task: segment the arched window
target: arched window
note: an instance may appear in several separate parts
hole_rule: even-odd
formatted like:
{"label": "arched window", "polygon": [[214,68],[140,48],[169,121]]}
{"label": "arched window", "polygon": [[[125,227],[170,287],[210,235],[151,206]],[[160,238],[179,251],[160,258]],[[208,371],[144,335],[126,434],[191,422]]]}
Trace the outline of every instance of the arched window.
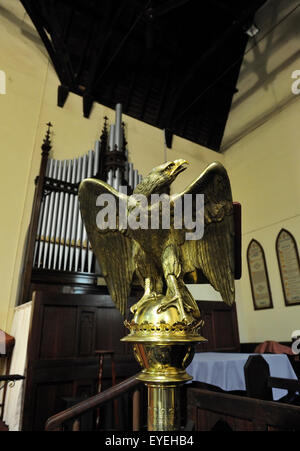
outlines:
{"label": "arched window", "polygon": [[297,244],[293,236],[289,231],[282,229],[279,233],[276,240],[276,250],[284,297],[286,306],[292,306],[290,305],[300,304],[300,273],[299,258]]}
{"label": "arched window", "polygon": [[264,251],[260,243],[253,238],[248,247],[247,252],[247,258],[251,288],[254,307],[255,310],[260,310],[264,309],[273,308],[273,305],[271,292]]}

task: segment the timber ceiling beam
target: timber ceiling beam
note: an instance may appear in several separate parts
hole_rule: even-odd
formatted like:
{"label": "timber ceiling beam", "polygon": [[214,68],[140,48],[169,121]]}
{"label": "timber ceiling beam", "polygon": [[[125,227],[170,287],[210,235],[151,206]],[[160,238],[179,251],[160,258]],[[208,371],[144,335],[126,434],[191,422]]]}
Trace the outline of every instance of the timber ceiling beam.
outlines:
{"label": "timber ceiling beam", "polygon": [[20,0],[25,10],[30,17],[41,39],[47,50],[52,62],[56,72],[62,83],[66,81],[62,79],[63,77],[63,69],[60,62],[59,62],[54,48],[46,32],[38,10],[35,6],[35,4],[30,1],[26,0]]}
{"label": "timber ceiling beam", "polygon": [[118,102],[122,103],[124,113],[132,117],[167,131],[168,137],[174,134],[219,151],[248,36],[244,33],[247,20],[252,20],[254,13],[265,0],[163,0],[123,0],[114,2],[110,0],[20,0],[31,18],[48,52],[60,82],[58,87],[57,102],[60,107],[64,106],[70,91],[83,97],[83,115],[88,118],[91,113],[94,101],[113,109]]}
{"label": "timber ceiling beam", "polygon": [[[201,67],[219,50],[224,47],[232,36],[240,30],[241,34],[244,34],[243,26],[255,12],[257,8],[257,2],[254,1],[251,7],[241,12],[238,19],[233,21],[230,27],[228,27],[222,35],[195,61],[195,63],[191,64],[186,74],[179,87],[177,87],[172,96],[172,102],[169,109],[169,113],[167,125],[171,130],[173,128],[177,121],[181,119],[184,113],[186,113],[195,102],[193,100],[190,105],[186,105],[180,112],[176,112],[176,107],[182,97],[184,97],[184,93],[188,85],[198,72]],[[207,90],[205,86],[203,92]]]}

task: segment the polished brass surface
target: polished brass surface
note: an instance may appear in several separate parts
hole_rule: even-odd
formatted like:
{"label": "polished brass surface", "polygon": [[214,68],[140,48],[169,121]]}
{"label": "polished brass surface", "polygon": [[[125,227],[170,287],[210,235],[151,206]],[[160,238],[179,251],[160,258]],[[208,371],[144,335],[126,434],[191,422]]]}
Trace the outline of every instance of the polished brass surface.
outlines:
{"label": "polished brass surface", "polygon": [[148,388],[148,430],[155,431],[172,431],[180,429],[179,390],[180,386],[193,378],[187,374],[186,369],[193,359],[196,342],[206,340],[198,334],[198,327],[202,324],[201,320],[195,319],[191,312],[182,317],[181,311],[173,307],[166,310],[159,310],[159,306],[163,300],[159,297],[148,304],[144,303],[140,309],[136,311],[131,322],[124,321],[130,332],[122,341],[132,342],[134,355],[142,369],[138,379],[144,382]]}
{"label": "polished brass surface", "polygon": [[[90,242],[99,262],[111,296],[119,310],[124,314],[133,279],[136,275],[144,289],[143,297],[130,309],[134,315],[130,321],[124,321],[130,333],[121,340],[133,343],[134,354],[142,369],[139,379],[144,381],[148,387],[148,430],[179,430],[179,421],[178,392],[180,385],[191,379],[185,370],[194,357],[195,343],[206,340],[198,334],[198,328],[203,324],[197,304],[183,281],[186,275],[196,284],[201,271],[220,294],[229,306],[234,300],[234,230],[233,209],[230,185],[226,171],[220,163],[213,163],[190,185],[181,194],[170,196],[171,225],[168,230],[161,226],[162,218],[160,214],[160,227],[156,229],[141,229],[121,228],[119,215],[114,229],[101,230],[97,228],[96,217],[99,210],[96,200],[100,194],[112,194],[116,202],[118,214],[120,201],[127,201],[127,216],[132,212],[132,199],[118,192],[102,181],[88,178],[82,182],[79,189],[80,208]],[[186,241],[186,230],[184,226],[180,229],[174,228],[175,202],[183,199],[186,194],[204,194],[204,236],[200,239]],[[143,194],[149,200],[152,194],[167,193],[171,184],[180,172],[185,170],[187,162],[183,160],[176,160],[154,168],[135,189],[134,194]],[[148,214],[152,207],[147,207]]]}
{"label": "polished brass surface", "polygon": [[[188,276],[196,283],[203,274],[220,294],[225,302],[230,305],[234,300],[234,227],[233,208],[230,184],[226,171],[220,163],[213,163],[181,193],[169,197],[169,202],[171,219],[169,228],[162,228],[162,215],[157,229],[152,229],[149,224],[148,229],[125,227],[120,226],[120,203],[127,205],[126,218],[132,213],[133,205],[138,205],[142,213],[146,215],[149,221],[154,208],[162,209],[160,202],[153,206],[150,201],[153,194],[163,194],[168,192],[172,183],[181,171],[186,169],[187,162],[183,159],[165,163],[153,169],[134,190],[134,195],[144,195],[149,202],[147,207],[138,204],[137,198],[120,193],[101,180],[87,179],[81,182],[79,189],[80,208],[90,242],[99,262],[104,277],[111,296],[120,312],[125,315],[126,306],[134,276],[136,276],[144,289],[144,295],[132,308],[133,314],[147,304],[153,302],[159,297],[161,302],[158,310],[179,309],[182,318],[187,320],[190,313],[196,320],[200,317],[196,302],[184,283],[184,277]],[[175,203],[184,200],[187,194],[193,195],[193,201],[197,194],[204,194],[204,235],[201,239],[187,240],[185,235],[191,231],[186,229],[184,220],[181,228],[174,228]],[[96,219],[99,209],[97,200],[101,194],[111,195],[115,202],[117,218],[114,228],[98,229]],[[197,207],[193,203],[193,215]],[[164,293],[164,284],[168,288]]]}
{"label": "polished brass surface", "polygon": [[198,328],[203,325],[203,321],[193,316],[192,312],[185,312],[183,316],[180,311],[173,307],[165,310],[160,310],[159,307],[164,301],[164,296],[158,296],[150,302],[141,304],[140,308],[136,312],[133,318],[130,322],[126,320],[124,325],[130,330],[130,334],[123,339],[127,341],[148,343],[177,343],[192,342],[207,341],[198,335]]}
{"label": "polished brass surface", "polygon": [[185,369],[193,359],[195,351],[193,344],[187,344],[183,345],[175,344],[164,345],[156,344],[146,344],[136,343],[133,348],[135,357],[143,369],[139,376],[139,379],[148,382],[157,382],[159,383],[174,382],[182,383],[191,380],[191,376],[186,373]]}
{"label": "polished brass surface", "polygon": [[176,431],[180,430],[180,397],[179,386],[174,384],[167,384],[163,385],[159,384],[147,384],[148,390],[148,431]]}

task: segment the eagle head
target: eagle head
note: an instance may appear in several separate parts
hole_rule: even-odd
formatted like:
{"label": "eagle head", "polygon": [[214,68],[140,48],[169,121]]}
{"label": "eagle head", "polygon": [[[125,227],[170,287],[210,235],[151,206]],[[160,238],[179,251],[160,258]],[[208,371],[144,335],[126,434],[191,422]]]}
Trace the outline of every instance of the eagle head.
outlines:
{"label": "eagle head", "polygon": [[146,196],[156,193],[164,193],[169,192],[169,188],[178,175],[186,169],[188,164],[186,160],[182,159],[178,159],[173,161],[169,161],[158,166],[152,169],[151,171],[136,188],[134,191],[135,194],[143,194]]}

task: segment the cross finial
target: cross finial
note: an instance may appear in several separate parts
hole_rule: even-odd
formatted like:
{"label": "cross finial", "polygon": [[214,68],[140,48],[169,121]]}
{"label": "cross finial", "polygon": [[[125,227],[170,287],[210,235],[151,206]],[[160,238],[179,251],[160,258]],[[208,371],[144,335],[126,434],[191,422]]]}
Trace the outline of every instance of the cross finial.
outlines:
{"label": "cross finial", "polygon": [[51,148],[50,131],[51,127],[53,127],[53,125],[50,121],[46,124],[48,127],[45,138],[44,139],[42,147],[42,151],[47,153],[48,154]]}
{"label": "cross finial", "polygon": [[100,137],[101,140],[106,139],[107,139],[108,130],[107,129],[107,125],[108,117],[106,116],[104,116],[104,123],[101,136]]}

